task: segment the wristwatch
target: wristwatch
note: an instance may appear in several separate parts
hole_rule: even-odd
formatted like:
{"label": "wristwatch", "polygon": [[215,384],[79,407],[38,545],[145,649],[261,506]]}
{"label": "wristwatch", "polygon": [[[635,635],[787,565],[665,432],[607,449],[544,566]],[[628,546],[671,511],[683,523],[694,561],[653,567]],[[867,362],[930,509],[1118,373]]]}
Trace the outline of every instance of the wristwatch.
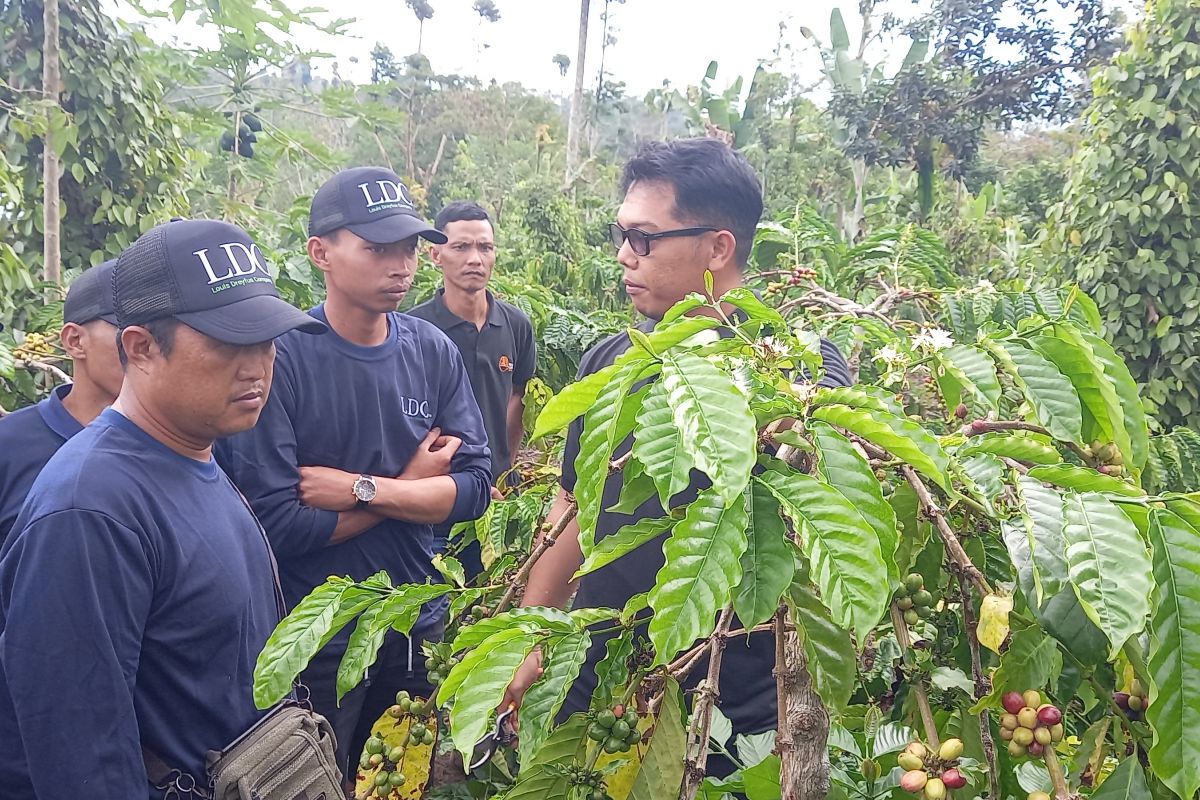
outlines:
{"label": "wristwatch", "polygon": [[365,509],[376,496],[377,492],[377,485],[374,477],[363,473],[353,484],[353,492],[356,502],[356,509]]}

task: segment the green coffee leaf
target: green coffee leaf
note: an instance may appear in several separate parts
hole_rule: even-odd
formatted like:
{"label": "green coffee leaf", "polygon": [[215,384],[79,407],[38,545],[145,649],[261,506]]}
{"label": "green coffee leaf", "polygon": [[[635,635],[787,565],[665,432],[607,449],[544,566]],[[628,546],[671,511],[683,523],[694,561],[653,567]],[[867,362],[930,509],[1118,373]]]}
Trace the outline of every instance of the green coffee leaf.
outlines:
{"label": "green coffee leaf", "polygon": [[771,618],[777,610],[780,599],[792,581],[794,573],[794,560],[787,542],[785,524],[780,512],[779,504],[766,488],[754,480],[746,489],[746,500],[749,523],[747,530],[747,547],[741,558],[742,579],[734,598],[734,609],[743,627],[750,628]]}
{"label": "green coffee leaf", "polygon": [[1143,492],[1131,484],[1118,478],[1102,474],[1092,469],[1064,463],[1060,464],[1034,467],[1028,472],[1028,476],[1037,480],[1082,492],[1095,492],[1115,494],[1132,497],[1143,496]]}
{"label": "green coffee leaf", "polygon": [[652,478],[657,488],[662,508],[669,508],[670,499],[688,487],[690,480],[690,472],[696,465],[692,447],[685,446],[668,400],[668,391],[664,382],[660,381],[651,387],[638,414],[633,451],[634,457],[644,465],[645,473]]}
{"label": "green coffee leaf", "polygon": [[935,355],[936,364],[954,379],[956,383],[972,393],[984,405],[993,409],[998,409],[1001,395],[1001,389],[993,363],[982,350],[974,346],[958,344],[939,352]]}
{"label": "green coffee leaf", "polygon": [[529,689],[523,698],[520,709],[521,729],[519,748],[521,763],[530,763],[553,729],[554,720],[567,696],[568,691],[578,676],[591,642],[591,635],[585,631],[565,635],[551,640],[544,649],[543,674]]}
{"label": "green coffee leaf", "polygon": [[984,346],[1013,378],[1031,405],[1037,421],[1059,440],[1077,442],[1082,441],[1082,409],[1079,398],[1072,384],[1053,363],[1037,352],[1015,341],[984,340]]}
{"label": "green coffee leaf", "polygon": [[[1101,786],[1090,796],[1091,800],[1141,800],[1152,797],[1140,761],[1136,757],[1123,758],[1111,775],[1106,778]],[[1162,766],[1153,763],[1158,776],[1169,775],[1177,780],[1163,780],[1169,787],[1173,783],[1178,783],[1179,773],[1161,773]],[[1183,795],[1174,786],[1170,787],[1183,797],[1191,797],[1194,791]],[[1151,760],[1154,761],[1154,751],[1151,749]],[[1196,765],[1193,761],[1192,772],[1196,770]]]}
{"label": "green coffee leaf", "polygon": [[795,524],[816,585],[838,624],[863,636],[880,621],[890,597],[887,569],[881,554],[879,537],[853,505],[833,487],[803,473],[766,472],[754,479],[767,487],[780,503],[782,510]]}
{"label": "green coffee leaf", "polygon": [[1104,632],[1110,643],[1110,656],[1114,657],[1129,638],[1142,630],[1149,612],[1149,600],[1153,584],[1151,559],[1133,523],[1109,500],[1098,494],[1068,495],[1064,501],[1065,516],[1064,535],[1070,579],[1088,617]]}
{"label": "green coffee leaf", "polygon": [[666,533],[679,521],[671,517],[643,519],[637,522],[623,527],[614,533],[601,539],[586,556],[584,561],[571,580],[591,573],[617,560],[632,551]]}
{"label": "green coffee leaf", "polygon": [[344,591],[353,584],[346,578],[331,578],[308,595],[279,623],[268,639],[256,662],[253,691],[256,706],[263,709],[271,707],[288,693],[296,676],[303,670],[330,633]]}
{"label": "green coffee leaf", "polygon": [[827,424],[815,423],[810,427],[817,445],[818,457],[817,471],[820,477],[848,500],[877,534],[881,555],[887,568],[889,578],[899,582],[900,574],[895,562],[895,555],[899,541],[895,512],[884,498],[880,482],[875,476],[866,460],[847,439]]}
{"label": "green coffee leaf", "polygon": [[586,554],[594,542],[595,526],[599,515],[602,492],[609,473],[609,464],[614,449],[621,440],[618,421],[632,386],[647,368],[646,362],[634,360],[624,366],[599,390],[594,403],[584,416],[583,428],[579,441],[579,452],[575,460],[577,515],[582,549]]}
{"label": "green coffee leaf", "polygon": [[564,798],[569,796],[568,780],[562,768],[580,759],[586,739],[584,733],[588,723],[585,715],[578,713],[571,716],[566,723],[553,731],[529,763],[523,763],[515,784],[504,796],[504,800],[545,800],[549,798]]}
{"label": "green coffee leaf", "polygon": [[662,380],[667,392],[667,398],[682,440],[694,451],[695,465],[712,480],[712,492],[728,504],[740,496],[748,480],[755,460],[757,432],[754,417],[744,396],[728,375],[700,356],[686,351],[664,357]]}
{"label": "green coffee leaf", "polygon": [[595,402],[598,394],[618,373],[622,367],[614,363],[586,376],[567,386],[548,401],[537,418],[534,429],[530,437],[531,443],[551,433],[556,433],[564,429],[573,421],[584,414]]}
{"label": "green coffee leaf", "polygon": [[457,751],[463,755],[464,763],[468,762],[475,745],[482,739],[493,711],[500,703],[517,670],[539,639],[520,628],[511,628],[495,634],[481,643],[453,668],[438,693],[439,704],[445,704],[453,696],[454,702],[450,710],[450,731]]}
{"label": "green coffee leaf", "polygon": [[530,606],[513,609],[485,619],[460,629],[451,646],[451,651],[455,653],[478,645],[495,634],[513,627],[520,627],[530,632],[543,631],[565,634],[575,632],[576,626],[570,614],[560,609],[551,607]]}
{"label": "green coffee leaf", "polygon": [[812,418],[830,423],[883,448],[913,467],[946,491],[951,491],[947,475],[950,459],[937,440],[921,426],[911,420],[882,412],[852,408],[841,404],[815,408],[811,414]]}
{"label": "green coffee leaf", "polygon": [[649,625],[649,636],[656,649],[656,664],[665,664],[698,639],[709,635],[714,628],[718,611],[730,602],[732,591],[742,577],[740,559],[747,546],[746,532],[747,516],[745,497],[741,492],[727,504],[715,491],[707,490],[689,505],[685,517],[674,528],[663,548],[666,560],[649,595],[649,602],[654,614]]}
{"label": "green coffee leaf", "polygon": [[628,796],[629,800],[657,800],[676,796],[683,777],[684,763],[681,757],[686,744],[687,733],[684,723],[684,703],[678,684],[668,677],[664,691],[663,700],[656,718],[652,736],[646,753],[641,761],[636,779]]}
{"label": "green coffee leaf", "polygon": [[993,691],[969,709],[973,715],[986,708],[1001,709],[1000,697],[1013,687],[1034,687],[1046,685],[1061,667],[1062,658],[1053,639],[1046,636],[1035,626],[1023,628],[1014,627],[1008,648],[1002,656],[1000,665],[992,677]]}
{"label": "green coffee leaf", "polygon": [[834,714],[844,709],[854,691],[856,675],[857,656],[851,637],[844,628],[836,623],[807,579],[793,584],[788,595],[792,605],[792,618],[803,645],[813,683],[813,687],[824,703]]}
{"label": "green coffee leaf", "polygon": [[993,432],[969,438],[955,453],[959,459],[985,453],[1008,458],[1021,462],[1039,465],[1047,465],[1060,463],[1062,458],[1058,450],[1053,446],[1049,437],[1040,434],[1025,432]]}
{"label": "green coffee leaf", "polygon": [[1200,631],[1200,532],[1195,526],[1200,520],[1200,506],[1184,500],[1168,504],[1171,511],[1154,510],[1149,534],[1153,547],[1154,590],[1149,667],[1152,680],[1151,698],[1145,714],[1155,734],[1149,757],[1154,771],[1179,797],[1192,797],[1200,787],[1200,744],[1193,732],[1200,729]]}

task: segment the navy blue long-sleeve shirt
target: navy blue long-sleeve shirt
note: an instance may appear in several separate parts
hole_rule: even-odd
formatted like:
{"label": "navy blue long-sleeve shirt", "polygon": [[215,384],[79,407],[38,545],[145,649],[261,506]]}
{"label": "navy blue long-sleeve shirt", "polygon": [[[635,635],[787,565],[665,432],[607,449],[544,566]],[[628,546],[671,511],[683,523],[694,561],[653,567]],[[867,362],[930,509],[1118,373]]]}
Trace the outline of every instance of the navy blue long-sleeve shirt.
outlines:
{"label": "navy blue long-sleeve shirt", "polygon": [[6,540],[34,481],[50,458],[62,444],[84,428],[63,405],[63,400],[71,390],[70,383],[54,388],[50,395],[35,405],[20,409],[0,419],[0,546]]}
{"label": "navy blue long-sleeve shirt", "polygon": [[255,519],[215,461],[203,463],[175,453],[111,408],[57,451],[34,484],[12,535],[0,554],[0,794],[7,800],[132,800],[162,796],[147,781],[141,748],[143,742],[166,762],[204,780],[206,751],[224,747],[262,716],[252,700],[253,672],[257,655],[279,619],[266,541]]}
{"label": "navy blue long-sleeve shirt", "polygon": [[[388,314],[388,338],[381,346],[359,347],[331,331],[319,337],[290,333],[278,339],[272,393],[255,428],[218,443],[218,458],[250,502],[266,530],[279,563],[284,595],[291,607],[330,575],[347,575],[359,581],[385,568],[395,583],[421,583],[436,573],[432,566],[432,526],[390,519],[351,539],[330,545],[339,513],[302,505],[298,496],[300,466],[325,466],[360,474],[395,478],[402,472],[431,428],[440,427],[443,433],[460,437],[464,442],[450,463],[457,494],[448,522],[475,519],[485,511],[490,499],[490,454],[482,420],[458,349],[439,329],[425,321],[396,313]],[[436,605],[428,607],[413,630],[422,630],[440,610]],[[330,643],[335,648],[348,640],[349,627]],[[328,322],[320,305],[310,314]]]}

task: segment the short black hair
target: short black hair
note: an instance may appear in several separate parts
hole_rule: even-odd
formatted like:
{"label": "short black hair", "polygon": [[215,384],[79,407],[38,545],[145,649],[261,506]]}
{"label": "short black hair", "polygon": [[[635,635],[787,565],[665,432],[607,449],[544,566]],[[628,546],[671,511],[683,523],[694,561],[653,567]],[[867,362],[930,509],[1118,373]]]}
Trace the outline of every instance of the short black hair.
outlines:
{"label": "short black hair", "polygon": [[[177,329],[181,323],[176,317],[163,317],[143,323],[139,326],[145,328],[151,335],[165,358],[169,357],[172,351]],[[125,328],[130,326],[125,326],[118,329],[116,335],[118,356],[122,368],[127,367],[128,359],[121,340],[121,336]]]}
{"label": "short black hair", "polygon": [[744,268],[749,258],[758,223],[763,213],[763,193],[761,180],[745,157],[720,140],[709,138],[692,138],[665,142],[657,141],[645,143],[624,167],[620,185],[622,194],[627,193],[632,185],[640,181],[665,183],[673,187],[676,196],[675,215],[681,219],[699,225],[712,225],[732,232],[736,240],[735,257],[739,267]]}
{"label": "short black hair", "polygon": [[446,225],[458,221],[471,221],[486,220],[494,231],[494,226],[486,210],[477,203],[470,201],[456,201],[445,206],[437,215],[434,222],[434,227],[443,232]]}

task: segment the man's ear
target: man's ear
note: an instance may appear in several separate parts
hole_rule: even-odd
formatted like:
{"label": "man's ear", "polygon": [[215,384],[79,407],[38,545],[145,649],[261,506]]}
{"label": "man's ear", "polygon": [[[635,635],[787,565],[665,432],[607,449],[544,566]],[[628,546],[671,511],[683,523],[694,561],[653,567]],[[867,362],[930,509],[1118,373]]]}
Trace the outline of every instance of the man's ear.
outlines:
{"label": "man's ear", "polygon": [[730,271],[740,271],[738,266],[736,252],[737,243],[734,234],[727,230],[720,230],[713,236],[709,259],[708,269],[716,275]]}
{"label": "man's ear", "polygon": [[74,361],[86,358],[85,340],[88,334],[83,327],[75,323],[67,322],[60,331],[60,341],[67,355]]}
{"label": "man's ear", "polygon": [[120,331],[120,341],[126,356],[128,367],[146,373],[148,364],[161,355],[159,347],[153,336],[148,329],[140,326],[129,326]]}
{"label": "man's ear", "polygon": [[316,236],[310,236],[307,242],[307,251],[310,259],[317,268],[324,273],[330,272],[330,265],[328,247],[326,241],[320,237]]}
{"label": "man's ear", "polygon": [[435,244],[431,244],[428,250],[429,256],[433,264],[440,269],[441,267],[440,260],[442,251],[441,250],[441,246]]}

